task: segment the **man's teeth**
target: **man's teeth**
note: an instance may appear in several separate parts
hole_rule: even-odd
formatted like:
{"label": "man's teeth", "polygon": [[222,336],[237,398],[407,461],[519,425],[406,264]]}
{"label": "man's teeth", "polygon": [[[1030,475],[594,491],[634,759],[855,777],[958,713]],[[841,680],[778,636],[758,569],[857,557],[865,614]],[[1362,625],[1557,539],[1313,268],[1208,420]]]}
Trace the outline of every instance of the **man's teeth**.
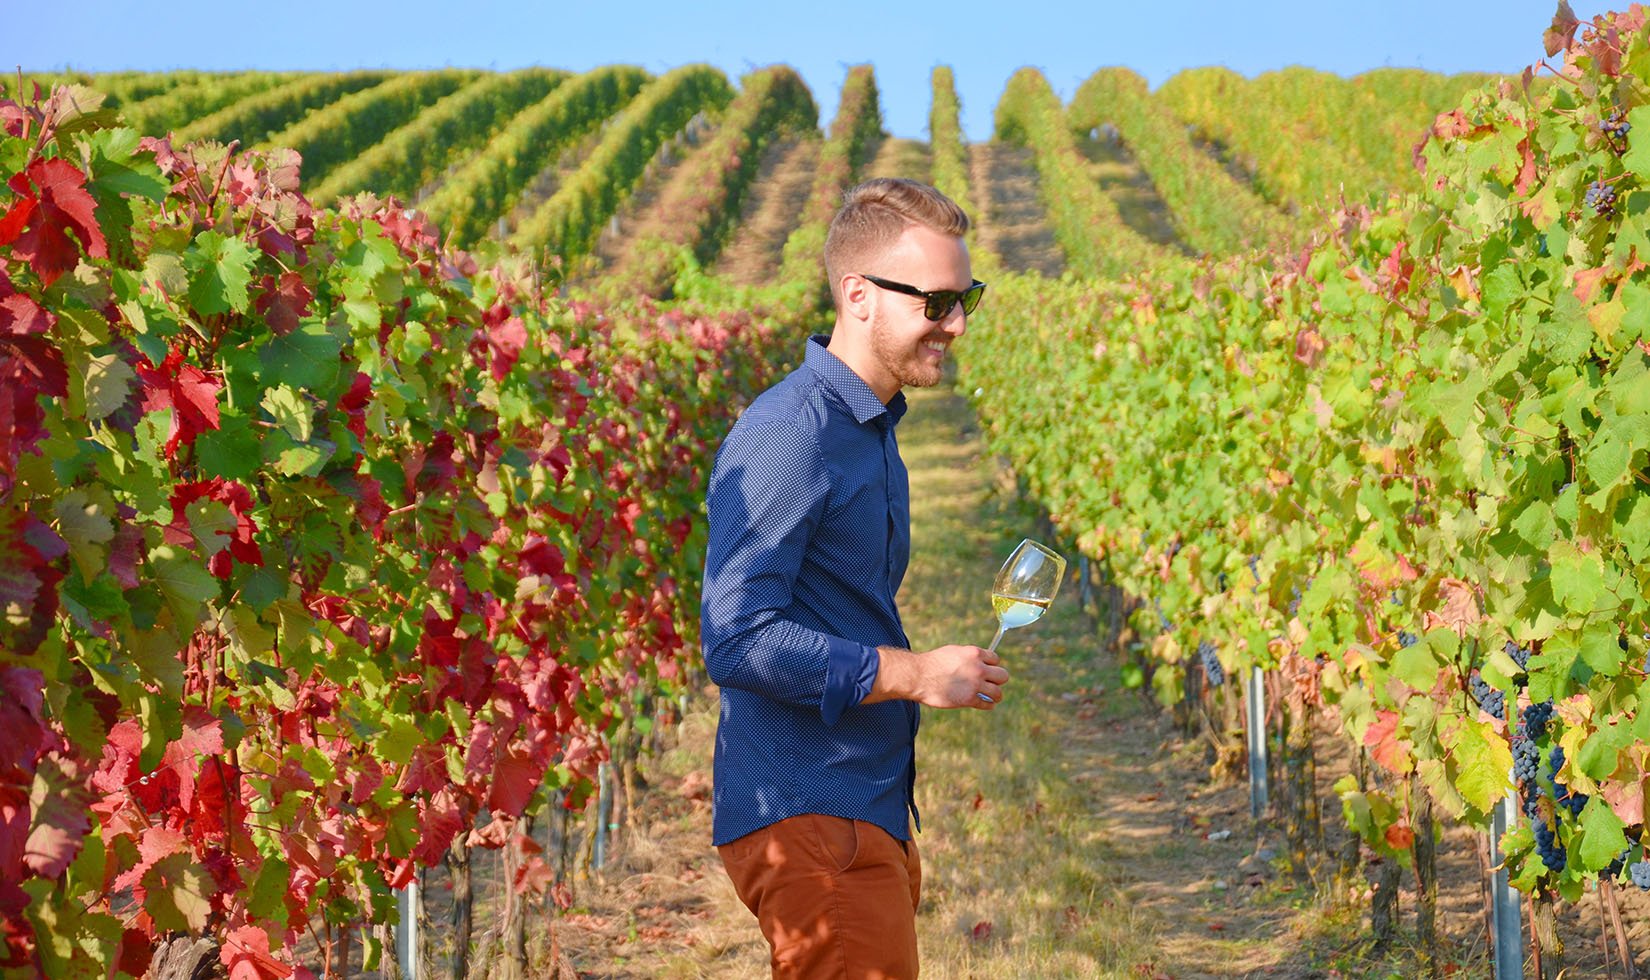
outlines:
{"label": "man's teeth", "polygon": [[938,353],[944,353],[946,349],[946,345],[944,343],[936,342],[924,342],[923,346]]}

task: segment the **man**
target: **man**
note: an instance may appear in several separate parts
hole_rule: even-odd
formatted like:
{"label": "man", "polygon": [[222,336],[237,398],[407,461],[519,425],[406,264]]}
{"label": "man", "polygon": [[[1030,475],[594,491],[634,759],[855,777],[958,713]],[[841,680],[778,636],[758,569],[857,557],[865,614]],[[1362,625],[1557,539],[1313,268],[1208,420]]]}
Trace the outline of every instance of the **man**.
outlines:
{"label": "man", "polygon": [[994,653],[966,644],[912,653],[894,602],[909,559],[909,490],[894,431],[906,408],[902,387],[937,385],[948,345],[961,334],[985,287],[971,278],[964,211],[932,187],[909,180],[874,179],[849,190],[827,236],[825,262],[837,315],[831,337],[809,339],[803,365],[758,398],[734,426],[719,451],[708,492],[709,534],[702,608],[702,638],[709,675],[722,689],[715,759],[714,840],[741,899],[755,914],[770,945],[774,977],[916,977],[915,916],[920,892],[920,863],[910,827],[913,819],[918,706],[993,709],[1009,677]]}

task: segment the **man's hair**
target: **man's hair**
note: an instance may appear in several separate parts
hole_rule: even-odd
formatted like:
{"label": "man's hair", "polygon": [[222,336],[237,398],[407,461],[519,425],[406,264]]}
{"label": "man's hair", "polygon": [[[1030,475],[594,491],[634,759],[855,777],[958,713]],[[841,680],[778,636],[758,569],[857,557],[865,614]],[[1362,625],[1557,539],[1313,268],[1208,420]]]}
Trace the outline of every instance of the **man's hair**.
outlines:
{"label": "man's hair", "polygon": [[840,303],[839,288],[842,275],[873,271],[863,267],[873,262],[890,249],[909,226],[920,225],[943,234],[961,237],[969,229],[969,219],[961,207],[932,186],[910,179],[880,177],[865,181],[847,190],[829,228],[824,251],[824,259],[834,301]]}

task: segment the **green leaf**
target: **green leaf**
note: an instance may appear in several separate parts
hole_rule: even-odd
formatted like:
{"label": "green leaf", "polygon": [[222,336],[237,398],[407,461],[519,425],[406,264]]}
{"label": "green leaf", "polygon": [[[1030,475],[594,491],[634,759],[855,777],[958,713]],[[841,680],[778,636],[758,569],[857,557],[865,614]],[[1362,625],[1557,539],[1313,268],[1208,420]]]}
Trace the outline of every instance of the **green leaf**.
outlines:
{"label": "green leaf", "polygon": [[1578,850],[1584,870],[1596,871],[1604,868],[1629,846],[1624,832],[1625,826],[1601,796],[1595,795],[1590,797],[1579,818],[1581,837],[1579,845],[1571,844]]}
{"label": "green leaf", "polygon": [[408,762],[414,750],[425,742],[425,736],[410,719],[399,715],[392,715],[387,720],[385,728],[376,741],[378,756],[385,761],[395,765],[403,765]]}
{"label": "green leaf", "polygon": [[232,311],[243,314],[249,307],[248,286],[251,280],[257,253],[245,241],[209,230],[199,235],[185,256],[185,265],[190,274],[188,293],[191,304],[198,313],[208,315]]}
{"label": "green leaf", "polygon": [[89,421],[96,421],[108,417],[124,405],[130,396],[131,388],[136,376],[131,366],[119,354],[110,354],[89,359],[85,363],[84,373],[75,378],[80,390],[79,396],[85,405],[86,416]]}
{"label": "green leaf", "polygon": [[198,559],[169,545],[162,545],[149,552],[149,564],[154,580],[185,631],[192,632],[194,625],[200,621],[203,603],[218,596],[220,592],[219,583],[205,568]]}
{"label": "green leaf", "polygon": [[1397,652],[1392,661],[1392,675],[1411,687],[1423,691],[1431,689],[1443,664],[1438,658],[1429,638],[1425,637],[1418,642]]}
{"label": "green leaf", "polygon": [[259,354],[266,379],[276,380],[294,389],[305,389],[329,401],[335,397],[341,370],[340,355],[343,349],[344,340],[330,331],[325,323],[304,323],[291,333],[273,338]]}
{"label": "green leaf", "polygon": [[256,473],[261,460],[259,438],[248,419],[234,410],[226,408],[220,410],[220,424],[218,429],[208,429],[199,434],[195,443],[196,456],[203,471],[226,479],[244,481]]}
{"label": "green leaf", "polygon": [[1560,541],[1549,549],[1552,588],[1555,599],[1570,612],[1587,613],[1594,609],[1607,597],[1603,569],[1597,553],[1584,554],[1570,541]]}
{"label": "green leaf", "polygon": [[284,383],[266,390],[261,406],[279,427],[285,431],[296,442],[308,442],[313,430],[313,409],[300,394]]}
{"label": "green leaf", "polygon": [[216,887],[206,870],[193,863],[188,853],[173,853],[159,860],[146,871],[142,880],[147,895],[144,906],[160,930],[199,933],[205,929],[210,913],[210,896],[216,892]]}
{"label": "green leaf", "polygon": [[112,497],[100,486],[95,485],[89,489],[71,489],[60,498],[54,508],[58,523],[58,533],[68,545],[72,556],[84,579],[89,580],[105,570],[108,564],[106,546],[114,537],[113,515],[116,509]]}
{"label": "green leaf", "polygon": [[278,472],[287,476],[317,476],[322,470],[337,448],[333,444],[325,440],[316,441],[293,446],[280,451],[275,466]]}
{"label": "green leaf", "polygon": [[94,150],[95,156],[90,184],[101,190],[142,197],[155,201],[162,201],[170,190],[170,186],[151,157],[147,159],[134,159],[142,136],[134,129],[119,127],[94,134],[87,142]]}
{"label": "green leaf", "polygon": [[1619,629],[1613,622],[1599,621],[1588,625],[1583,629],[1580,641],[1580,659],[1596,672],[1606,676],[1614,676],[1622,671],[1627,656],[1621,649],[1618,642]]}
{"label": "green leaf", "polygon": [[257,919],[274,920],[284,927],[288,921],[285,899],[291,880],[291,871],[286,862],[280,858],[266,856],[254,882],[248,900],[248,912]]}
{"label": "green leaf", "polygon": [[1551,509],[1545,501],[1537,499],[1527,503],[1512,523],[1512,528],[1529,544],[1544,551],[1556,540],[1558,531]]}
{"label": "green leaf", "polygon": [[1619,766],[1619,755],[1635,738],[1630,724],[1607,724],[1590,733],[1581,745],[1573,763],[1583,774],[1596,781],[1606,780],[1614,776]]}
{"label": "green leaf", "polygon": [[1628,149],[1622,154],[1621,162],[1626,169],[1643,178],[1650,178],[1650,105],[1641,105],[1631,110],[1627,115],[1627,120],[1631,126],[1628,138]]}
{"label": "green leaf", "polygon": [[189,289],[190,281],[182,256],[170,252],[154,251],[145,259],[143,272],[145,285],[149,290],[173,297],[181,295]]}
{"label": "green leaf", "polygon": [[1486,727],[1471,719],[1461,719],[1461,723],[1453,730],[1454,740],[1452,748],[1456,787],[1469,804],[1480,812],[1487,812],[1513,787],[1509,776],[1513,762],[1509,744],[1498,736],[1492,736]]}

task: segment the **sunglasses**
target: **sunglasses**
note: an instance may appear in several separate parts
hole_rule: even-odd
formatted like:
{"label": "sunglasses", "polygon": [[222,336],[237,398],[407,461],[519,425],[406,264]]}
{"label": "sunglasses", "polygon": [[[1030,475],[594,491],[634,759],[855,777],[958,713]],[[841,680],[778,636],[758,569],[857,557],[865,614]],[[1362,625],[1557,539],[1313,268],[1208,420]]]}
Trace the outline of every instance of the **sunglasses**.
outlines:
{"label": "sunglasses", "polygon": [[979,304],[986,284],[975,279],[966,290],[939,290],[925,291],[910,285],[869,275],[861,274],[862,278],[883,289],[918,297],[924,299],[924,315],[928,320],[937,322],[945,319],[960,301],[965,315],[972,314]]}

